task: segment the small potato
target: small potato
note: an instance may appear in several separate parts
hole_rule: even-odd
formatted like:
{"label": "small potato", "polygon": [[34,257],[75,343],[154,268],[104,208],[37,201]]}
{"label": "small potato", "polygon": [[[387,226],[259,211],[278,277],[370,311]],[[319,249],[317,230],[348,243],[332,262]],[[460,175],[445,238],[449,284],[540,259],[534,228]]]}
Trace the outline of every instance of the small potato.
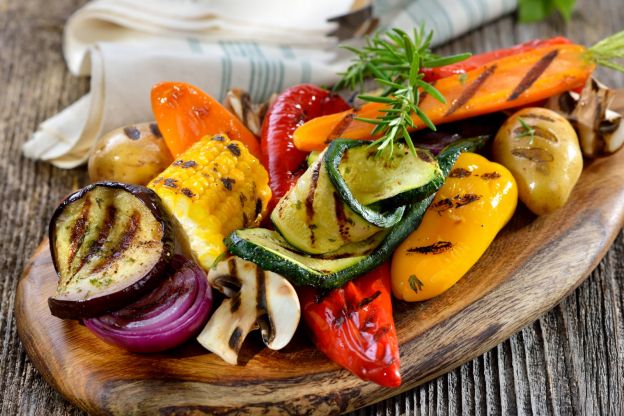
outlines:
{"label": "small potato", "polygon": [[523,108],[513,115],[502,125],[495,138],[493,148],[494,159],[509,169],[512,173],[518,185],[520,200],[533,212],[538,215],[549,213],[561,207],[566,203],[573,188],[580,176],[583,166],[583,161],[576,133],[568,121],[556,112],[543,108]]}
{"label": "small potato", "polygon": [[88,160],[88,170],[91,181],[109,180],[133,184],[145,185],[173,162],[173,158],[164,141],[158,128],[155,123],[142,123],[116,129],[102,136]]}

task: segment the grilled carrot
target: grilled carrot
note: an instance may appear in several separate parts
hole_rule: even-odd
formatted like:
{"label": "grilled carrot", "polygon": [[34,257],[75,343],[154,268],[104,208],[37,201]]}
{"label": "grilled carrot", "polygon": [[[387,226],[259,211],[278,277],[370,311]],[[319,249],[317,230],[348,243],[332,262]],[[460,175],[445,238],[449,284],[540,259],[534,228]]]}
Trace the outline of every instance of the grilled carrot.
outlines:
{"label": "grilled carrot", "polygon": [[[438,80],[434,85],[446,99],[446,103],[442,103],[432,96],[421,94],[419,107],[435,125],[529,104],[583,85],[596,66],[586,57],[587,48],[579,45],[562,44],[542,47],[518,54],[495,60],[472,71]],[[321,150],[334,138],[370,139],[373,125],[356,119],[356,117],[374,119],[381,115],[387,106],[379,103],[368,103],[356,112],[350,110],[313,119],[299,127],[294,133],[293,140],[297,148],[307,151]],[[417,115],[412,115],[417,130],[426,126]]]}
{"label": "grilled carrot", "polygon": [[424,75],[424,80],[430,82],[450,76],[461,74],[480,67],[493,61],[506,57],[515,55],[536,49],[540,47],[563,44],[571,44],[572,42],[564,37],[559,36],[547,39],[538,39],[532,40],[507,48],[486,52],[479,54],[473,55],[467,59],[456,63],[439,67],[429,68],[422,68],[421,71]]}
{"label": "grilled carrot", "polygon": [[181,82],[163,82],[153,86],[151,93],[151,103],[155,119],[169,149],[175,158],[203,137],[209,135],[224,134],[243,143],[253,155],[259,158],[261,154],[259,140],[244,125],[236,116],[231,113],[217,101],[195,86]]}

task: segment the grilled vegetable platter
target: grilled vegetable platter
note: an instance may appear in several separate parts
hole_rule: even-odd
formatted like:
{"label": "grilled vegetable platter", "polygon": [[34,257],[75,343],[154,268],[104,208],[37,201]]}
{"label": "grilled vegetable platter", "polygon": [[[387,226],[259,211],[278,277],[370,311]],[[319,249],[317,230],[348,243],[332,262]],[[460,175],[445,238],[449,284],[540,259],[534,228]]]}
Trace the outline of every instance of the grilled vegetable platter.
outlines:
{"label": "grilled vegetable platter", "polygon": [[68,196],[53,213],[49,228],[50,251],[58,279],[55,293],[47,299],[50,314],[65,320],[78,320],[103,342],[134,354],[163,354],[194,342],[232,366],[244,366],[243,345],[255,342],[275,351],[290,347],[294,339],[308,339],[328,358],[358,377],[384,387],[401,387],[400,348],[392,307],[427,309],[427,301],[446,292],[472,269],[521,205],[534,216],[555,216],[568,204],[575,204],[573,190],[586,164],[617,152],[624,144],[624,121],[614,104],[614,92],[591,76],[598,65],[624,70],[614,59],[624,56],[624,32],[588,48],[561,37],[531,41],[506,49],[475,55],[440,56],[429,49],[431,33],[392,30],[370,37],[362,49],[352,49],[354,60],[331,89],[307,84],[276,92],[268,103],[253,103],[243,90],[231,90],[223,104],[191,84],[164,81],[150,91],[154,121],[119,128],[103,136],[90,154],[88,170],[92,183]]}

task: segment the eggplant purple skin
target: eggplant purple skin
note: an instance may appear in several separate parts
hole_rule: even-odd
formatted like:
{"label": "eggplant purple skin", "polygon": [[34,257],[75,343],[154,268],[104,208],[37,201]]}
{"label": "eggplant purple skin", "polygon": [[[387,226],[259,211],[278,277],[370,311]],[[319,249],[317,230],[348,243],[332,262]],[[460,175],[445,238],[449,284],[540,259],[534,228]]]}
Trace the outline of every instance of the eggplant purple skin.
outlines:
{"label": "eggplant purple skin", "polygon": [[68,196],[55,210],[50,221],[48,231],[51,256],[55,270],[60,280],[60,275],[54,245],[56,240],[55,227],[57,219],[68,205],[82,198],[93,189],[100,186],[123,190],[138,198],[149,210],[162,227],[163,231],[163,236],[161,240],[163,248],[160,258],[155,265],[145,276],[129,286],[119,291],[106,295],[78,301],[63,300],[52,297],[48,298],[48,304],[52,315],[64,319],[77,319],[98,317],[106,313],[118,310],[129,305],[157,287],[171,271],[170,264],[174,254],[175,248],[174,232],[172,223],[157,194],[153,191],[143,186],[116,182],[103,181],[90,184]]}

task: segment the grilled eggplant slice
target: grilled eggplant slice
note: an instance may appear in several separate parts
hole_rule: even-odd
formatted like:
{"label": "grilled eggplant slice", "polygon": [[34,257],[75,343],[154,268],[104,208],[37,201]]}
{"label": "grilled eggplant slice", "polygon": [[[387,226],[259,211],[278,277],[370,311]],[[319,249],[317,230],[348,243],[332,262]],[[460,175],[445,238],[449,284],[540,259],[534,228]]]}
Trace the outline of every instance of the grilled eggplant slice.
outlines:
{"label": "grilled eggplant slice", "polygon": [[174,252],[174,235],[172,226],[158,196],[151,190],[142,186],[111,182],[97,182],[74,193],[62,202],[53,215],[49,227],[50,247],[54,266],[59,278],[56,294],[47,300],[52,314],[60,318],[75,319],[94,317],[125,307],[156,287],[165,275]]}

